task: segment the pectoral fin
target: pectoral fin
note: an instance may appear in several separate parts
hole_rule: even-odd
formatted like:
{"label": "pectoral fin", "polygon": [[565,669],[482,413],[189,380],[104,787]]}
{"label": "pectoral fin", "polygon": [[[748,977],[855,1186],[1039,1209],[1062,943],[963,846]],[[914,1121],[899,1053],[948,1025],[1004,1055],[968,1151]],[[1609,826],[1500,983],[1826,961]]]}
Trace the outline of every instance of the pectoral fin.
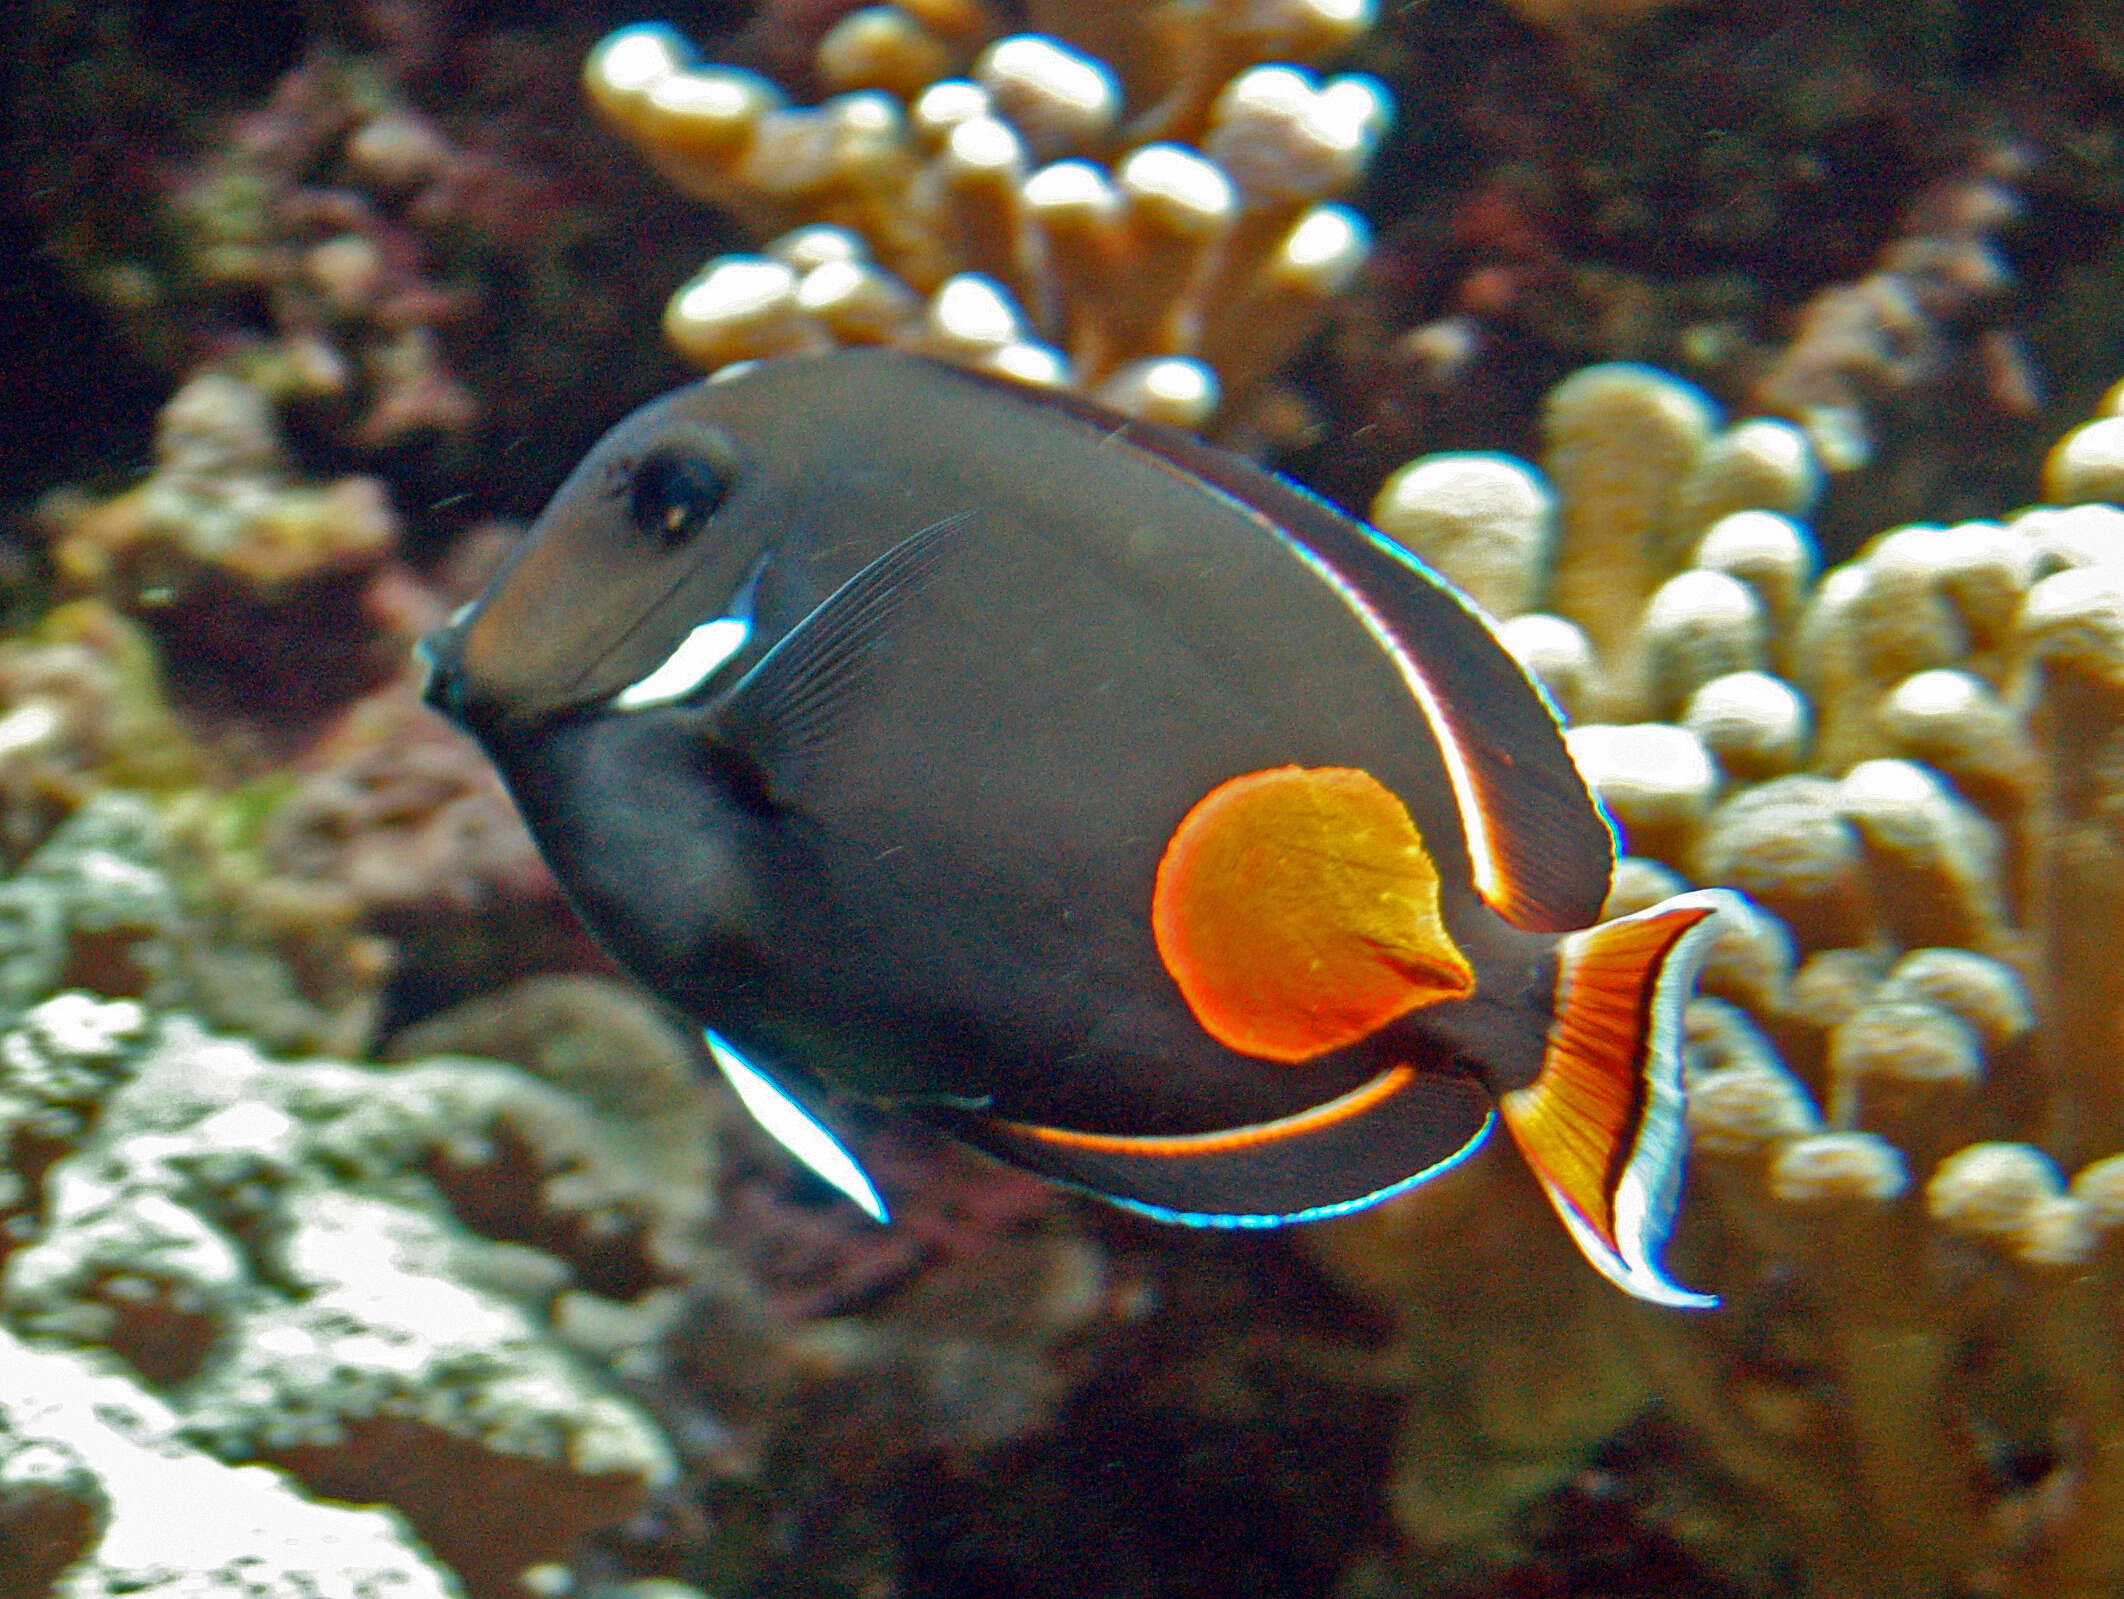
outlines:
{"label": "pectoral fin", "polygon": [[931,583],[965,536],[968,516],[944,520],[900,542],[853,576],[775,644],[713,710],[706,731],[723,764],[750,772],[763,797],[771,798],[816,780],[817,769],[856,720],[886,664],[890,636],[909,606]]}
{"label": "pectoral fin", "polygon": [[890,1221],[885,1202],[848,1150],[813,1112],[799,1102],[789,1091],[748,1063],[729,1043],[710,1029],[703,1034],[712,1058],[748,1112],[771,1137],[815,1175],[855,1203],[874,1221],[882,1225]]}

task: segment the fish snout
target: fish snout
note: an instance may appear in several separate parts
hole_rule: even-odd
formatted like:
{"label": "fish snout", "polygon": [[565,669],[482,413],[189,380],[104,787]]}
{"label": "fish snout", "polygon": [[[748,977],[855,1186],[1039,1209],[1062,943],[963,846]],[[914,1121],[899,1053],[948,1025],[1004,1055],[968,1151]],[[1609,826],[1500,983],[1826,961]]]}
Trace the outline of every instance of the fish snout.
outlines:
{"label": "fish snout", "polygon": [[424,703],[460,726],[466,721],[461,629],[457,617],[450,622],[432,630],[415,643],[412,654],[421,671],[420,696]]}

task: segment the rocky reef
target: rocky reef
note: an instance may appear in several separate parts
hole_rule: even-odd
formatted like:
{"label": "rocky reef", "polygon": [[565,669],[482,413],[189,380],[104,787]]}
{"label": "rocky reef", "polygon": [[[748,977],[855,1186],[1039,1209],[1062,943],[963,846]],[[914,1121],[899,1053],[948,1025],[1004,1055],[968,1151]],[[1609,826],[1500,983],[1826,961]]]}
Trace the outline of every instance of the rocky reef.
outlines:
{"label": "rocky reef", "polygon": [[[2104,1599],[2124,1588],[2124,777],[2124,407],[2115,6],[1688,6],[1626,0],[985,5],[969,0],[688,9],[683,33],[598,4],[284,7],[231,45],[230,8],[37,1],[25,10],[9,174],[40,251],[19,280],[97,325],[161,404],[153,435],[72,434],[51,385],[125,378],[60,343],[0,378],[44,383],[0,533],[0,1594],[667,1599],[993,1594],[1471,1599],[1611,1593],[1690,1599]],[[1624,835],[1612,910],[1702,882],[1748,895],[1690,1010],[1691,1173],[1673,1269],[1724,1304],[1691,1316],[1627,1304],[1582,1266],[1518,1163],[1496,1151],[1373,1213],[1272,1237],[1202,1237],[1106,1213],[884,1119],[857,1119],[863,1159],[904,1201],[880,1232],[789,1166],[701,1076],[696,1041],[621,981],[575,923],[484,761],[419,705],[409,643],[476,591],[588,438],[692,367],[877,340],[1088,393],[1256,452],[1370,518],[1474,594],[1570,723],[1571,748]]]}

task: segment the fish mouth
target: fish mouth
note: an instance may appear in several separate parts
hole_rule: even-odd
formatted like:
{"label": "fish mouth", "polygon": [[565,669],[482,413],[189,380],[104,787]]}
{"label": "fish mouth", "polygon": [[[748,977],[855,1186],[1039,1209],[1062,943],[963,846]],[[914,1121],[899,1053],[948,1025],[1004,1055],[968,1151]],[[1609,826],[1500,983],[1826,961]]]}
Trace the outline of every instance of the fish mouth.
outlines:
{"label": "fish mouth", "polygon": [[427,632],[412,645],[411,656],[421,673],[418,694],[423,703],[456,722],[465,722],[464,674],[462,664],[463,642],[467,624],[481,603],[477,597],[458,606],[443,623]]}
{"label": "fish mouth", "polygon": [[454,620],[427,633],[412,646],[411,655],[420,673],[418,695],[424,704],[455,722],[463,722],[463,680],[459,662],[461,650],[461,630]]}

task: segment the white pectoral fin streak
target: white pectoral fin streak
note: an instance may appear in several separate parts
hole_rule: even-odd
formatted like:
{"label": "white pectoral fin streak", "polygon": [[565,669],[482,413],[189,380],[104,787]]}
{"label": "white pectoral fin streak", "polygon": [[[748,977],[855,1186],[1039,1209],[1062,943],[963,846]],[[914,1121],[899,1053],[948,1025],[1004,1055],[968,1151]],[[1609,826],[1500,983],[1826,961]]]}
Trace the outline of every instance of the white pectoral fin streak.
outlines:
{"label": "white pectoral fin streak", "polygon": [[718,736],[743,750],[760,768],[784,785],[796,782],[853,722],[880,669],[879,646],[965,540],[973,513],[965,513],[938,521],[900,542],[853,576],[772,647],[723,701],[717,719]]}
{"label": "white pectoral fin streak", "polygon": [[1560,942],[1555,1011],[1543,1068],[1534,1084],[1506,1095],[1501,1105],[1508,1128],[1572,1237],[1595,1268],[1627,1292],[1652,1303],[1699,1308],[1717,1304],[1716,1297],[1684,1290],[1667,1278],[1655,1259],[1671,1229],[1677,1209],[1686,1141],[1681,1060],[1682,1013],[1705,953],[1720,928],[1719,913],[1738,911],[1740,902],[1723,890],[1699,890],[1675,896],[1651,908],[1568,936]]}
{"label": "white pectoral fin streak", "polygon": [[746,1062],[731,1045],[710,1029],[703,1033],[710,1055],[744,1106],[764,1130],[810,1171],[848,1198],[881,1226],[890,1220],[884,1200],[853,1157],[822,1123],[780,1086]]}

